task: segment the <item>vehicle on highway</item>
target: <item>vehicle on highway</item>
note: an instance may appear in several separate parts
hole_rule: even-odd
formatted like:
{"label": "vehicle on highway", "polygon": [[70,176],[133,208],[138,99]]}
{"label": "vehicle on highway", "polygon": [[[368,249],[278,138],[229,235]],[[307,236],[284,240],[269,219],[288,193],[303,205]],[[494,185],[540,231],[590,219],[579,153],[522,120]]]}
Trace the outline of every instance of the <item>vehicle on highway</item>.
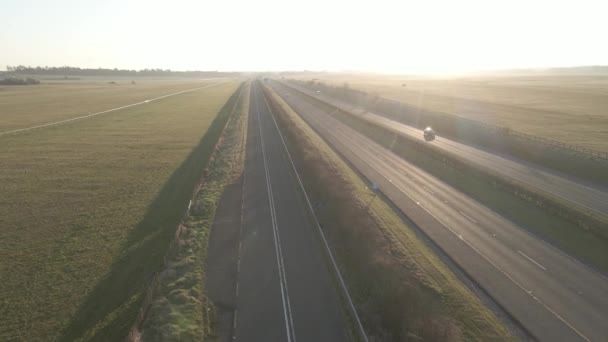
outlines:
{"label": "vehicle on highway", "polygon": [[426,127],[423,132],[424,138],[426,141],[431,141],[435,139],[436,135],[435,131],[430,127]]}

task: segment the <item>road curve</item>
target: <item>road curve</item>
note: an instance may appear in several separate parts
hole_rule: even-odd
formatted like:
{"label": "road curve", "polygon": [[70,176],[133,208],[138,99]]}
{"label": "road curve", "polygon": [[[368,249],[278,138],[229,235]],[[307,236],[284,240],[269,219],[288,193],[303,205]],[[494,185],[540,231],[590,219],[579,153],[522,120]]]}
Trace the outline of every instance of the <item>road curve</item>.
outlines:
{"label": "road curve", "polygon": [[[548,193],[603,216],[608,217],[608,191],[588,186],[564,177],[530,163],[524,162],[512,157],[497,155],[474,147],[441,137],[437,137],[432,143],[450,153],[487,169],[525,184],[539,191]],[[288,84],[309,95],[371,121],[383,127],[400,132],[413,138],[423,140],[422,132],[416,128],[387,118],[378,114],[371,113],[340,100],[328,96],[322,93],[317,93],[307,88]]]}
{"label": "road curve", "polygon": [[286,151],[271,112],[258,85],[254,82],[252,89],[247,138],[243,195],[242,224],[238,263],[236,310],[233,329],[235,341],[291,342],[302,341],[347,341],[349,335],[339,296],[316,229],[305,206]]}
{"label": "road curve", "polygon": [[273,81],[273,87],[278,94],[338,151],[369,179],[379,184],[382,191],[476,282],[535,337],[542,341],[604,341],[608,333],[608,279],[593,271],[487,208],[399,157],[328,114],[324,109],[302,99],[302,95]]}

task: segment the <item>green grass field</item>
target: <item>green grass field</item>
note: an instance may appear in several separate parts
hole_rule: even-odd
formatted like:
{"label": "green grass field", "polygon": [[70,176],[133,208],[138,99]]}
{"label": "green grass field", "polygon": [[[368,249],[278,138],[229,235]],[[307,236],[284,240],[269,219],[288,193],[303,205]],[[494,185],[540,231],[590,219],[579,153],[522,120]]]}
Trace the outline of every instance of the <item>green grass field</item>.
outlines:
{"label": "green grass field", "polygon": [[[219,85],[69,124],[0,137],[0,183],[2,187],[0,201],[0,293],[2,297],[0,308],[0,340],[117,340],[124,337],[131,325],[139,307],[143,286],[150,274],[159,269],[168,244],[215,143],[204,138],[216,116],[239,85],[235,80]],[[37,100],[35,96],[53,92],[56,103],[66,101],[65,107],[78,114],[85,103],[97,108],[118,105],[141,97],[156,96],[203,85],[177,82],[163,85],[156,83],[143,93],[112,92],[101,86],[98,97],[93,89],[83,90],[87,98],[73,84],[14,90],[30,93],[11,104],[11,108],[28,108],[25,121],[5,107],[0,108],[3,117],[13,117],[18,126],[55,120],[63,115],[59,110],[47,111],[47,100]]]}
{"label": "green grass field", "polygon": [[352,88],[403,102],[411,106],[425,110],[443,112],[514,129],[522,132],[602,151],[608,152],[608,76],[498,76],[447,78],[429,78],[398,76],[331,74],[299,74],[292,78],[307,80],[315,78],[322,82],[339,86],[346,84]]}
{"label": "green grass field", "polygon": [[92,79],[56,81],[42,81],[42,84],[34,86],[0,86],[0,133],[3,132],[67,119],[131,104],[160,96],[206,85],[216,81],[169,80],[135,79],[136,84],[131,84],[131,80],[115,80],[116,84],[110,84],[110,79],[90,78]]}
{"label": "green grass field", "polygon": [[220,341],[214,329],[216,308],[207,297],[205,289],[209,288],[206,267],[211,260],[207,261],[207,250],[212,229],[215,219],[216,209],[227,186],[242,186],[237,182],[243,171],[244,165],[245,139],[249,108],[249,87],[247,83],[242,89],[240,95],[223,115],[228,119],[212,158],[206,168],[201,191],[195,196],[190,214],[185,218],[182,224],[183,229],[172,253],[169,254],[169,264],[159,277],[159,284],[156,297],[152,301],[142,328],[142,341]]}

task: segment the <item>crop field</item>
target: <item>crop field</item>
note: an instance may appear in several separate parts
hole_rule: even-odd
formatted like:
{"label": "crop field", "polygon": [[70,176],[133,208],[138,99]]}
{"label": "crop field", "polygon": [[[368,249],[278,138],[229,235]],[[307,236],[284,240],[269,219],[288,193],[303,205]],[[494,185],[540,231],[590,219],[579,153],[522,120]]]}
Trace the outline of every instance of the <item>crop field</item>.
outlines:
{"label": "crop field", "polygon": [[0,133],[4,132],[58,121],[111,109],[154,98],[160,96],[203,86],[216,81],[192,80],[170,80],[134,79],[135,84],[131,84],[131,79],[109,79],[91,78],[80,80],[72,80],[42,81],[42,84],[34,86],[0,86]]}
{"label": "crop field", "polygon": [[[10,101],[10,105],[0,104],[1,130],[37,124],[82,114],[83,110],[102,110],[178,91],[218,83],[210,87],[67,124],[15,134],[0,136],[0,276],[0,317],[0,340],[119,340],[121,332],[127,332],[137,314],[143,286],[150,274],[158,270],[172,236],[215,143],[204,137],[213,130],[221,129],[214,120],[238,87],[239,81],[215,80],[195,83],[174,81],[132,85],[138,90],[114,90],[123,86],[58,84],[0,90],[0,103]],[[20,95],[7,96],[7,92]]]}
{"label": "crop field", "polygon": [[449,78],[419,78],[410,77],[334,74],[300,74],[292,77],[304,80],[316,79],[321,82],[341,86],[347,85],[352,88],[403,102],[416,108],[431,111],[443,112],[510,128],[518,131],[606,152],[608,151],[608,76],[497,76]]}

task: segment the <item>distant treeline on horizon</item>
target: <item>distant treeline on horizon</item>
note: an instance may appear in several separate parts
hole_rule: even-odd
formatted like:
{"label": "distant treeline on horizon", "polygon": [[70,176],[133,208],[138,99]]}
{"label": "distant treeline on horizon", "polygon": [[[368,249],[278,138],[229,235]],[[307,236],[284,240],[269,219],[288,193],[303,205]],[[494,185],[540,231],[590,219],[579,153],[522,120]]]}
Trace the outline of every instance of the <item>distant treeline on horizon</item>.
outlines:
{"label": "distant treeline on horizon", "polygon": [[150,69],[136,70],[95,68],[82,68],[66,66],[58,67],[33,67],[20,65],[18,66],[6,66],[6,73],[29,75],[43,75],[66,76],[155,76],[170,76],[193,77],[226,76],[237,76],[241,73],[235,72],[201,71],[174,71],[167,69]]}
{"label": "distant treeline on horizon", "polygon": [[509,69],[478,72],[481,74],[502,74],[506,75],[513,74],[526,74],[567,75],[603,75],[608,74],[608,66],[604,65],[591,65],[587,66],[560,67],[546,68],[531,68]]}

